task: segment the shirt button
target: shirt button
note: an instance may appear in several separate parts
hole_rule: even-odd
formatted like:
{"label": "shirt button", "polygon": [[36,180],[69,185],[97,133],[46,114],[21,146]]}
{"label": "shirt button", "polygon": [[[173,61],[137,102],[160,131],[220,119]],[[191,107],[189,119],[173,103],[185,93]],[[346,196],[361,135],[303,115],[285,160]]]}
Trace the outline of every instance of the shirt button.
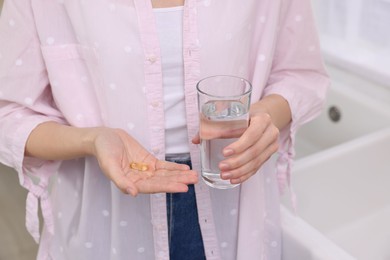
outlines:
{"label": "shirt button", "polygon": [[149,55],[151,56],[147,57],[147,60],[152,64],[156,62],[157,61],[157,57],[154,55]]}
{"label": "shirt button", "polygon": [[160,149],[158,148],[153,148],[152,150],[153,154],[157,155],[158,153],[159,155]]}
{"label": "shirt button", "polygon": [[154,108],[156,108],[160,106],[160,102],[156,101],[155,101],[151,103],[151,106]]}

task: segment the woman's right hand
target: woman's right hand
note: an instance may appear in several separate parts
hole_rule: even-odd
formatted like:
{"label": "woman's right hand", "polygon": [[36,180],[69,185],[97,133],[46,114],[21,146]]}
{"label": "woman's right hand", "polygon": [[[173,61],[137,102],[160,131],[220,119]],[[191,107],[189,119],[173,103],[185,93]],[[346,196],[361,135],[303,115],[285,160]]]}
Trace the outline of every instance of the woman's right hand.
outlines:
{"label": "woman's right hand", "polygon": [[[190,170],[189,166],[166,161],[159,160],[156,158],[143,147],[132,137],[123,130],[119,129],[105,128],[98,128],[94,139],[91,152],[97,159],[101,169],[108,178],[123,192],[135,196],[139,193],[186,192],[189,184],[193,184],[198,181],[197,172]],[[134,163],[147,166],[145,170],[131,168],[129,164]]]}

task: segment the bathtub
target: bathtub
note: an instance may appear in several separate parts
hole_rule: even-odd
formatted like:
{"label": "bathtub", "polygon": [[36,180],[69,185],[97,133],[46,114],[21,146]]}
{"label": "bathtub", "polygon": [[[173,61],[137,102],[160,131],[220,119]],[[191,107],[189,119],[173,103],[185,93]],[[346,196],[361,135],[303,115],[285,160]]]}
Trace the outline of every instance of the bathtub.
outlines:
{"label": "bathtub", "polygon": [[[346,81],[342,74],[340,81],[335,80],[328,94],[326,105],[322,113],[319,117],[305,125],[297,132],[296,151],[296,159],[299,159],[310,154],[321,151],[348,141],[376,131],[390,125],[390,100],[386,105],[386,101],[378,102],[378,97],[360,90],[361,86],[356,86],[363,84],[367,85],[366,82],[355,79],[355,81],[350,80]],[[373,93],[375,91],[374,86],[368,86]],[[381,92],[375,95],[384,96]],[[334,73],[338,72],[334,69]],[[390,87],[388,91],[390,94]]]}
{"label": "bathtub", "polygon": [[[297,136],[297,159],[293,167],[293,181],[292,186],[298,201],[296,215],[292,212],[289,198],[285,195],[281,204],[283,239],[283,260],[390,260],[390,109],[390,102],[383,102],[378,98],[370,96],[354,87],[336,81],[331,88],[326,106],[320,117],[302,127]],[[331,107],[337,107],[340,116],[337,122],[328,115]]]}

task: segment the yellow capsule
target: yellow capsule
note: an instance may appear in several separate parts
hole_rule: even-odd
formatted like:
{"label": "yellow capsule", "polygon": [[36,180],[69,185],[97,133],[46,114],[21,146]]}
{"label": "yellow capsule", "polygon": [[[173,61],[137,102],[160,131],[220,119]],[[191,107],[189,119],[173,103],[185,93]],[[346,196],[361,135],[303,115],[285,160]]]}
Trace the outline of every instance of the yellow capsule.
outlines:
{"label": "yellow capsule", "polygon": [[133,170],[143,171],[147,171],[148,169],[148,168],[147,164],[141,163],[133,162],[130,164],[130,168],[135,169]]}

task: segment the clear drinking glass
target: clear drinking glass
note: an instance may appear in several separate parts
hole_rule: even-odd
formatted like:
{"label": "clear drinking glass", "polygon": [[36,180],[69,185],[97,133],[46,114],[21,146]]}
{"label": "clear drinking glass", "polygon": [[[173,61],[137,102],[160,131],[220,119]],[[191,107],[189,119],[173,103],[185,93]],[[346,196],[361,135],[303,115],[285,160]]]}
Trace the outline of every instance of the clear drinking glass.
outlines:
{"label": "clear drinking glass", "polygon": [[249,123],[249,111],[252,86],[247,80],[239,77],[224,75],[217,75],[203,79],[197,83],[197,88],[198,104],[200,119],[200,127],[199,132],[201,143],[201,175],[204,181],[210,186],[215,188],[224,189],[233,188],[239,184],[231,184],[229,180],[225,180],[221,179],[220,172],[218,165],[225,158],[221,151],[227,146],[238,139],[247,128]]}

